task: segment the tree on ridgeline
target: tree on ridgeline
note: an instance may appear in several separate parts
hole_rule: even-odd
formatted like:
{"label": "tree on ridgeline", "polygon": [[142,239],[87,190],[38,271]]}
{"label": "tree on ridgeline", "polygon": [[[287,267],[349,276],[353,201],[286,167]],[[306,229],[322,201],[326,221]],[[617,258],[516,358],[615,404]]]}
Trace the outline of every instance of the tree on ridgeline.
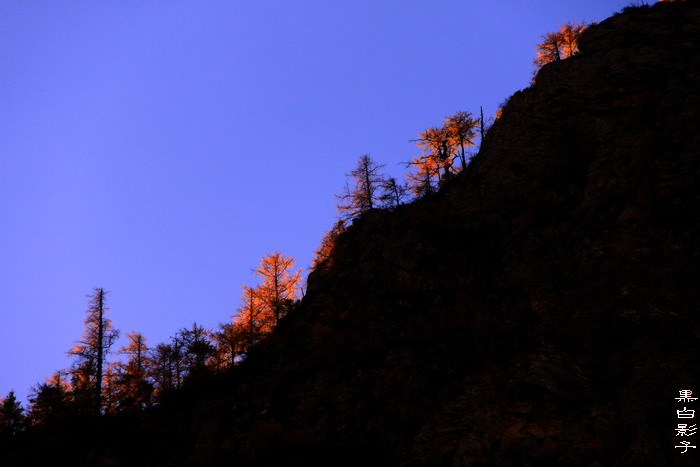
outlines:
{"label": "tree on ridgeline", "polygon": [[584,30],[589,26],[584,23],[574,23],[569,22],[559,26],[559,30],[554,32],[548,32],[542,36],[543,41],[536,45],[537,54],[534,63],[536,67],[535,73],[545,64],[565,59],[578,53],[578,42]]}
{"label": "tree on ridgeline", "polygon": [[85,323],[85,329],[81,338],[68,353],[76,358],[71,372],[74,380],[73,386],[76,397],[84,400],[88,408],[96,414],[102,413],[102,395],[103,373],[107,354],[119,335],[119,331],[113,328],[110,320],[105,315],[109,310],[105,305],[105,291],[101,288],[96,288],[90,298]]}
{"label": "tree on ridgeline", "polygon": [[25,419],[24,410],[21,406],[21,404],[16,398],[14,391],[10,391],[7,396],[0,401],[0,442],[7,440],[15,436],[25,428]]}
{"label": "tree on ridgeline", "polygon": [[407,184],[414,196],[419,197],[427,196],[437,191],[439,176],[439,167],[430,160],[426,160],[419,164],[408,163],[409,167],[411,165],[417,166],[416,172],[410,172],[406,174]]}
{"label": "tree on ridgeline", "polygon": [[154,384],[154,394],[157,399],[161,398],[163,394],[176,388],[176,375],[175,371],[176,367],[175,362],[176,355],[172,345],[168,343],[161,343],[151,350],[147,368],[148,375]]}
{"label": "tree on ridgeline", "polygon": [[126,356],[126,361],[117,364],[116,397],[119,410],[134,410],[150,406],[153,385],[148,381],[149,349],[146,343],[146,338],[139,332],[133,331],[125,335],[128,340],[127,344],[119,349],[119,353]]}
{"label": "tree on ridgeline", "polygon": [[344,233],[347,227],[344,219],[338,219],[331,229],[326,232],[320,243],[319,247],[315,250],[311,268],[316,270],[322,263],[326,267],[330,266],[329,262],[331,258],[331,255],[338,241],[339,236]]}
{"label": "tree on ridgeline", "polygon": [[237,312],[234,316],[234,325],[238,334],[241,338],[243,353],[247,352],[250,347],[257,343],[264,333],[268,331],[266,327],[268,324],[264,318],[263,307],[260,299],[257,294],[256,288],[242,285],[243,293],[241,297],[241,305],[237,308]]}
{"label": "tree on ridgeline", "polygon": [[267,327],[271,328],[277,325],[279,321],[289,310],[292,304],[298,297],[301,279],[301,267],[294,272],[294,258],[275,250],[261,259],[260,266],[255,270],[255,274],[262,279],[262,283],[256,288],[256,294],[262,307],[264,321],[270,322]]}
{"label": "tree on ridgeline", "polygon": [[242,352],[242,346],[243,340],[239,330],[233,323],[219,325],[219,330],[212,334],[213,340],[215,344],[215,367],[220,369],[233,367],[237,359]]}
{"label": "tree on ridgeline", "polygon": [[389,177],[381,181],[381,186],[382,192],[378,199],[379,199],[382,208],[386,208],[390,209],[402,205],[408,197],[408,186],[404,183],[400,183],[393,177]]}
{"label": "tree on ridgeline", "polygon": [[376,163],[367,153],[359,157],[357,168],[346,175],[351,179],[352,186],[346,184],[343,194],[335,196],[340,200],[341,204],[336,205],[341,219],[350,219],[358,216],[374,208],[378,207],[379,195],[379,190],[383,179],[380,170],[385,165]]}
{"label": "tree on ridgeline", "polygon": [[210,359],[214,354],[215,349],[211,342],[211,332],[207,329],[195,322],[191,328],[183,328],[177,333],[182,344],[183,353],[184,371],[187,376],[198,374],[204,369]]}
{"label": "tree on ridgeline", "polygon": [[435,192],[440,184],[448,179],[457,172],[453,164],[456,155],[456,143],[446,125],[441,127],[431,127],[418,134],[419,138],[413,141],[424,151],[405,165],[409,167],[416,167],[416,171],[407,174],[409,188],[419,197]]}
{"label": "tree on ridgeline", "polygon": [[66,376],[67,372],[63,371],[58,371],[44,382],[39,384],[30,390],[29,399],[30,405],[28,417],[32,425],[41,425],[50,424],[58,420],[65,418],[69,410],[70,402],[71,388]]}
{"label": "tree on ridgeline", "polygon": [[455,171],[453,167],[456,146],[449,129],[444,127],[430,127],[424,131],[419,133],[419,137],[415,143],[424,151],[414,158],[411,164],[420,166],[426,164],[434,167],[441,181],[449,178]]}
{"label": "tree on ridgeline", "polygon": [[452,116],[445,118],[444,128],[449,139],[450,145],[456,149],[460,158],[462,171],[467,167],[467,160],[465,150],[466,147],[475,145],[474,140],[476,136],[476,131],[477,126],[482,120],[482,133],[483,131],[483,111],[480,119],[474,118],[470,112],[462,111],[458,111]]}

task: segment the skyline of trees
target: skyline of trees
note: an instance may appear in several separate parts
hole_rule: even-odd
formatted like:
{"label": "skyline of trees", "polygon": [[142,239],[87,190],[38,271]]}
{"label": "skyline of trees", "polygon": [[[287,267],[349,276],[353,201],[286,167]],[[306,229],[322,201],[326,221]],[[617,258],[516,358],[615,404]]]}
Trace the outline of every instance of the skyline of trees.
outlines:
{"label": "skyline of trees", "polygon": [[215,331],[194,322],[189,328],[181,328],[167,341],[150,348],[144,335],[137,331],[127,332],[125,342],[116,353],[117,359],[109,361],[107,357],[120,334],[107,317],[106,292],[103,288],[95,288],[89,296],[84,332],[68,354],[75,359],[67,370],[59,370],[30,389],[28,410],[24,409],[12,390],[6,397],[0,398],[0,440],[13,436],[27,426],[36,426],[58,422],[76,414],[91,416],[101,416],[142,410],[160,402],[170,392],[180,388],[189,381],[208,374],[231,368],[245,357],[249,349],[274,330],[275,326],[296,306],[301,288],[301,268],[294,270],[294,258],[275,250],[262,258],[260,264],[254,271],[261,280],[259,285],[252,287],[244,285],[242,302],[229,323],[220,324]]}
{"label": "skyline of trees", "polygon": [[[120,334],[106,315],[106,290],[97,287],[89,297],[83,335],[67,353],[75,359],[68,370],[60,370],[31,389],[27,411],[17,404],[24,426],[51,423],[76,413],[97,416],[142,410],[160,402],[169,392],[180,389],[190,380],[204,373],[221,371],[234,366],[246,357],[249,350],[274,330],[275,326],[298,304],[302,285],[301,268],[294,270],[294,259],[275,250],[262,258],[254,273],[261,280],[257,286],[243,285],[239,304],[230,322],[219,324],[218,329],[208,329],[194,322],[191,327],[179,329],[168,341],[149,347],[146,338],[136,330],[125,334],[126,341],[116,353],[119,357],[111,362],[107,359]],[[482,121],[468,112],[460,111],[444,119],[443,127],[431,127],[420,133],[416,144],[424,151],[414,159],[417,171],[407,174],[408,184],[379,172],[385,166],[376,162],[367,154],[360,156],[357,167],[347,175],[353,179],[353,186],[347,185],[344,195],[337,197],[346,203],[337,207],[342,216],[324,236],[315,252],[311,268],[329,264],[332,252],[341,236],[348,228],[347,221],[373,209],[392,209],[412,200],[408,190],[413,190],[414,198],[436,191],[441,183],[465,168],[468,163],[466,148],[473,145],[477,127]],[[12,400],[12,391],[4,400]]]}

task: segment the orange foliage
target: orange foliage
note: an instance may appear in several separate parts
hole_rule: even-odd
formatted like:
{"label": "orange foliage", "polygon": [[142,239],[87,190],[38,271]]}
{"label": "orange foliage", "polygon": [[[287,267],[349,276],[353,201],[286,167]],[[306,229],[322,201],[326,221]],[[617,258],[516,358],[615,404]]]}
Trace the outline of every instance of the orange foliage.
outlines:
{"label": "orange foliage", "polygon": [[346,229],[346,225],[344,220],[340,219],[334,225],[323,237],[319,246],[315,251],[315,256],[312,261],[312,268],[316,270],[323,262],[325,267],[330,266],[330,261],[332,261],[332,253],[335,248],[339,237]]}
{"label": "orange foliage", "polygon": [[578,42],[582,33],[589,26],[582,23],[578,24],[569,22],[559,26],[559,31],[554,32],[550,32],[542,36],[544,41],[536,45],[537,53],[534,63],[538,69],[548,63],[570,57],[578,53]]}

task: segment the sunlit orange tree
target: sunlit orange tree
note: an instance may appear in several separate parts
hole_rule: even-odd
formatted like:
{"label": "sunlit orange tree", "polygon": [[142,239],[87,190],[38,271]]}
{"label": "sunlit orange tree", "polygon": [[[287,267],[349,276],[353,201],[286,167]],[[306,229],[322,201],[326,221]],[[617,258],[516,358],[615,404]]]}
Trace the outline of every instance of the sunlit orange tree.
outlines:
{"label": "sunlit orange tree", "polygon": [[234,325],[235,331],[240,337],[240,349],[238,349],[238,354],[243,354],[253,345],[258,342],[262,335],[268,331],[267,326],[267,321],[264,316],[262,302],[258,296],[256,288],[242,285],[243,293],[240,306],[237,308],[237,312],[234,316]]}
{"label": "sunlit orange tree", "polygon": [[[467,167],[467,161],[465,149],[470,146],[473,146],[477,127],[483,120],[483,111],[481,118],[474,118],[470,112],[462,111],[458,111],[452,116],[445,118],[444,129],[449,139],[450,145],[458,154],[460,158],[462,171]],[[482,133],[484,132],[482,123]]]}
{"label": "sunlit orange tree", "polygon": [[409,187],[416,196],[423,196],[436,191],[440,182],[448,179],[457,171],[453,166],[456,145],[447,128],[443,127],[431,127],[418,134],[419,138],[414,142],[424,151],[406,164],[415,168],[415,172],[407,173]]}
{"label": "sunlit orange tree", "polygon": [[327,231],[321,241],[319,246],[315,251],[315,256],[312,261],[312,269],[318,269],[322,264],[326,267],[330,266],[330,262],[332,257],[332,253],[334,250],[341,234],[345,232],[346,228],[346,222],[342,219],[338,219],[331,229]]}
{"label": "sunlit orange tree", "polygon": [[255,272],[263,281],[256,289],[256,293],[262,305],[264,318],[272,326],[276,326],[279,321],[287,312],[293,301],[297,299],[301,280],[301,268],[294,270],[294,258],[274,250],[273,252],[262,258],[260,265]]}
{"label": "sunlit orange tree", "polygon": [[537,54],[534,62],[537,70],[548,63],[561,60],[572,56],[578,53],[578,42],[583,32],[588,26],[584,23],[574,23],[569,22],[559,26],[559,30],[554,32],[549,32],[542,36],[543,41],[536,45]]}

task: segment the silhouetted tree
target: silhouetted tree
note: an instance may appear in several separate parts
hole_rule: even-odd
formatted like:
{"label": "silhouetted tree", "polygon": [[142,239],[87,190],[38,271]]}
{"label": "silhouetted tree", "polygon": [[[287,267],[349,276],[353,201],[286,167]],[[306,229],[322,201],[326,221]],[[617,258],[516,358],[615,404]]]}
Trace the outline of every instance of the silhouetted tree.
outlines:
{"label": "silhouetted tree", "polygon": [[81,338],[68,353],[77,357],[73,367],[74,381],[74,389],[78,391],[75,395],[79,398],[85,397],[85,391],[92,392],[92,408],[95,413],[100,413],[102,408],[102,393],[103,371],[106,357],[111,347],[118,337],[119,331],[113,328],[110,320],[105,316],[109,309],[105,307],[105,291],[101,288],[96,288],[88,303],[87,316],[84,323],[85,329]]}
{"label": "silhouetted tree", "polygon": [[29,396],[30,407],[28,415],[30,422],[34,425],[39,425],[50,424],[65,417],[68,413],[69,407],[70,386],[63,371],[57,371],[52,377],[48,378],[46,382],[40,383],[35,387],[31,388]]}
{"label": "silhouetted tree", "polygon": [[392,208],[403,204],[404,200],[408,197],[408,185],[400,183],[392,176],[382,180],[381,187],[382,190],[378,200],[381,202],[381,207],[386,208]]}
{"label": "silhouetted tree", "polygon": [[24,411],[19,401],[17,401],[14,391],[10,391],[6,397],[0,402],[0,440],[7,439],[16,435],[25,428],[25,420]]}
{"label": "silhouetted tree", "polygon": [[215,357],[216,367],[221,368],[232,367],[235,363],[237,358],[242,352],[243,336],[233,323],[227,324],[220,324],[218,331],[214,332],[212,336],[215,344]]}
{"label": "silhouetted tree", "polygon": [[211,342],[211,332],[195,322],[190,329],[181,329],[178,334],[183,347],[183,355],[186,371],[189,374],[198,373],[204,369],[208,361],[213,355],[215,349]]}
{"label": "silhouetted tree", "polygon": [[336,197],[345,204],[338,204],[337,207],[341,219],[349,219],[360,215],[376,207],[379,195],[378,191],[382,181],[380,170],[385,164],[378,164],[367,154],[363,154],[358,161],[357,168],[347,175],[352,180],[352,186],[346,185],[343,194]]}
{"label": "silhouetted tree", "polygon": [[175,353],[172,345],[167,343],[161,343],[149,352],[150,356],[147,361],[147,373],[154,383],[154,393],[159,398],[166,392],[170,391],[176,387],[175,380],[176,379],[175,372]]}

